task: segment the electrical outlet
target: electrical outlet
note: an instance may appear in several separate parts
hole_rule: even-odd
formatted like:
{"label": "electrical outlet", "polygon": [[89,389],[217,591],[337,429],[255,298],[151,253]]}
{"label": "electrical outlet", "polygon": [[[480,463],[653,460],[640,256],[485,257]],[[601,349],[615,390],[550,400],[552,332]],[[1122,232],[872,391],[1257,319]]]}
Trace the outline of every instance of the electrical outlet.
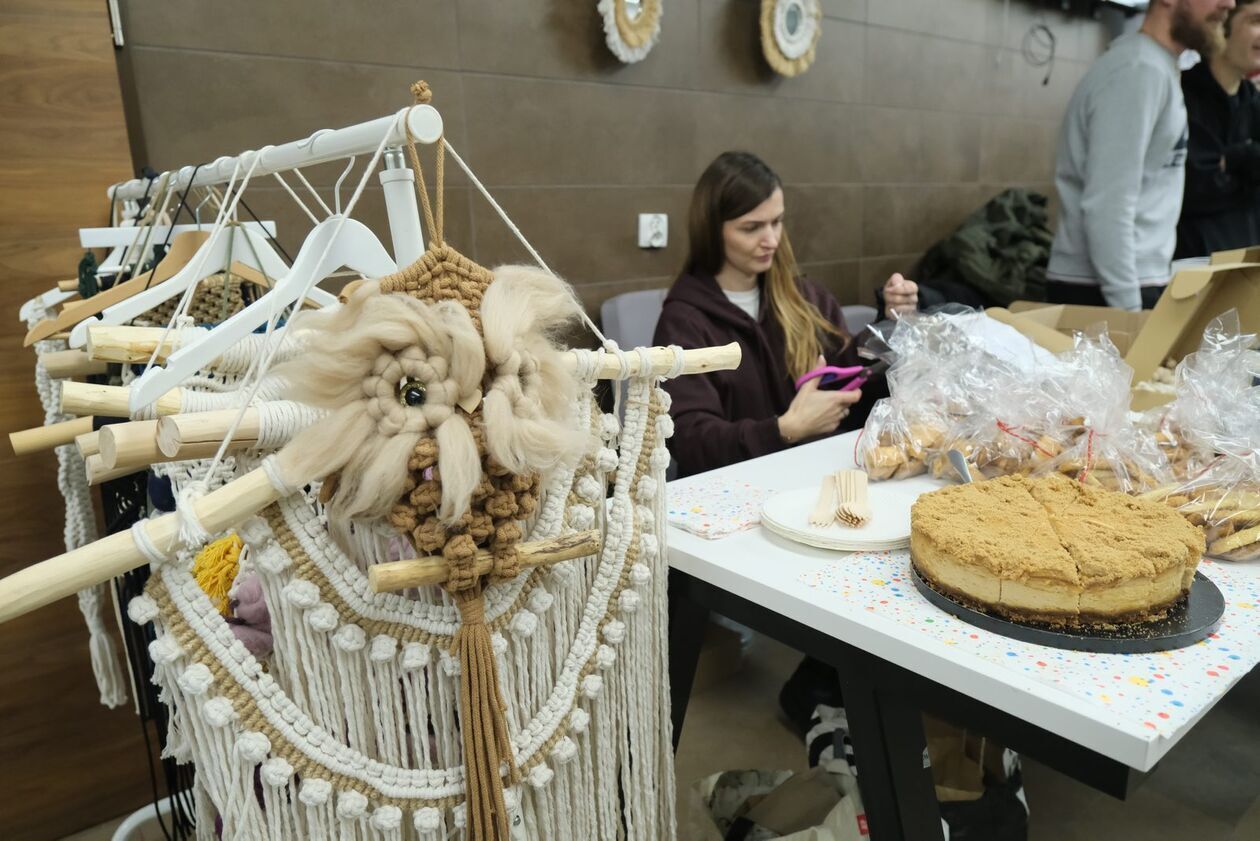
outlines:
{"label": "electrical outlet", "polygon": [[657,249],[666,247],[668,240],[668,215],[663,213],[640,213],[638,219],[638,243],[640,248]]}

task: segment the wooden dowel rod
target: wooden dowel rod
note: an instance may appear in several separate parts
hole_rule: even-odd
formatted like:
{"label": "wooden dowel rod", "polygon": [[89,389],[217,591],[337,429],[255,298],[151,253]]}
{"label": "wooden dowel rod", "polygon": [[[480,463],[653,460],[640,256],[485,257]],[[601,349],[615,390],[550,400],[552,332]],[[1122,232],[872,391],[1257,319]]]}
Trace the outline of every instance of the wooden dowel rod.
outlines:
{"label": "wooden dowel rod", "polygon": [[[741,360],[741,350],[738,342],[721,346],[683,350],[684,362],[681,374],[691,374],[737,369]],[[671,371],[674,363],[674,353],[666,347],[654,347],[647,350],[652,374],[662,375]],[[617,355],[603,352],[598,364],[598,379],[621,379],[621,366]],[[637,376],[641,374],[641,361],[638,353],[626,351],[627,376]],[[568,354],[568,367],[575,368],[577,364],[576,354]]]}
{"label": "wooden dowel rod", "polygon": [[[224,437],[238,413],[238,409],[170,415],[159,419],[157,429],[157,442],[159,450],[166,456],[172,458],[185,457],[186,448],[202,444],[212,443],[217,447]],[[244,448],[255,445],[261,434],[261,423],[259,410],[250,407],[245,412],[233,437],[233,449]]]}
{"label": "wooden dowel rod", "polygon": [[[155,455],[137,448],[124,457],[118,457],[112,467],[107,464],[101,454],[95,455],[85,458],[85,463],[89,485],[94,486],[108,480],[140,471],[154,465],[183,460],[212,458],[218,450],[219,443],[201,443],[185,446],[177,457],[169,457],[159,453]],[[255,443],[246,441],[240,442],[235,441],[229,447],[228,452],[235,452],[248,447]]]}
{"label": "wooden dowel rod", "polygon": [[79,290],[79,282],[76,278],[69,280],[58,281],[57,286],[60,291],[67,292],[73,292]]}
{"label": "wooden dowel rod", "polygon": [[106,467],[100,454],[96,453],[85,458],[84,463],[89,486],[96,486],[106,481],[135,473],[141,470],[144,466],[121,466],[112,468]]}
{"label": "wooden dowel rod", "polygon": [[[129,389],[124,386],[106,386],[68,381],[63,384],[61,411],[68,414],[81,415],[98,415],[114,417],[130,417],[129,398]],[[157,415],[167,415],[179,413],[182,405],[182,398],[179,389],[173,389],[157,401]]]}
{"label": "wooden dowel rod", "polygon": [[99,432],[89,432],[77,436],[74,440],[80,457],[84,458],[99,453]]}
{"label": "wooden dowel rod", "polygon": [[155,419],[114,424],[103,427],[99,434],[99,452],[104,467],[111,470],[117,467],[149,464],[163,456],[158,448],[156,439],[158,423]]}
{"label": "wooden dowel rod", "polygon": [[[156,347],[163,332],[162,328],[123,326],[92,326],[88,331],[87,353],[94,359],[117,362],[147,362]],[[737,342],[722,346],[684,350],[683,375],[738,368],[741,359],[741,351]],[[665,347],[655,347],[648,350],[652,373],[665,375],[673,368],[674,353]],[[603,353],[598,365],[599,379],[619,379],[621,369],[619,359],[613,354]],[[640,359],[638,353],[626,352],[628,376],[640,375]],[[179,346],[179,338],[171,333],[158,357],[162,362],[167,354]],[[570,354],[566,363],[573,369],[577,364],[577,356]]]}
{"label": "wooden dowel rod", "polygon": [[53,424],[12,433],[9,435],[14,454],[20,456],[52,449],[75,441],[78,436],[92,431],[93,419],[91,415]]}
{"label": "wooden dowel rod", "polygon": [[[447,559],[439,556],[426,557],[372,565],[368,569],[369,582],[374,592],[393,592],[414,587],[443,583],[450,576]],[[601,550],[600,533],[594,529],[565,535],[545,540],[518,544],[516,548],[522,566],[529,567],[552,564],[595,554]],[[489,551],[479,550],[475,558],[476,575],[484,575],[493,569],[493,556]]]}
{"label": "wooden dowel rod", "polygon": [[[107,537],[88,545],[25,568],[0,580],[0,624],[147,563],[147,559],[136,546],[128,530]],[[277,500],[280,496],[261,469],[255,470],[194,502],[196,516],[210,534],[216,534],[234,526]],[[144,528],[150,540],[159,551],[170,554],[180,527],[174,513],[145,522]]]}
{"label": "wooden dowel rod", "polygon": [[40,356],[39,360],[44,366],[50,377],[54,379],[63,379],[76,376],[84,376],[107,373],[108,367],[107,363],[90,359],[87,353],[81,350],[64,350],[47,353]]}
{"label": "wooden dowel rod", "polygon": [[[88,356],[95,360],[126,363],[147,363],[158,345],[165,330],[160,328],[106,325],[95,325],[88,328],[85,349]],[[157,357],[157,362],[164,362],[166,357],[180,346],[179,333],[171,332],[167,336]]]}

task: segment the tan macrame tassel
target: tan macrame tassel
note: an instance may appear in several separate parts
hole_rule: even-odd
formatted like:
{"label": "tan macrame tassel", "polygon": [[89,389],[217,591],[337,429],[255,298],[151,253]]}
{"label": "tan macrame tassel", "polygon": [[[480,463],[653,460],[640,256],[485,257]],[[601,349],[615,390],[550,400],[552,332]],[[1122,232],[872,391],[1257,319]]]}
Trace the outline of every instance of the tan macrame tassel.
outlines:
{"label": "tan macrame tassel", "polygon": [[507,708],[500,691],[496,663],[489,630],[484,620],[483,587],[477,586],[452,593],[461,615],[461,624],[455,636],[453,653],[458,653],[460,665],[460,709],[466,792],[467,824],[470,838],[488,841],[508,841],[510,836],[501,766],[506,763],[509,780],[513,784],[518,780],[505,718]]}

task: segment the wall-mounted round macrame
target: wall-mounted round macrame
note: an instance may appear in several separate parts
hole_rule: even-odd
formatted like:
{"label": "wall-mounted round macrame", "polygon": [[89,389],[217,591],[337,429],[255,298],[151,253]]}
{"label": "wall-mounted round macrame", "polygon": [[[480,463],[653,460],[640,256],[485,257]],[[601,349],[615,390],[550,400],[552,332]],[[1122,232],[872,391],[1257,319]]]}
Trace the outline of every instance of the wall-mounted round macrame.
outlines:
{"label": "wall-mounted round macrame", "polygon": [[658,40],[663,9],[661,0],[600,0],[598,7],[603,17],[607,43],[610,50],[624,63],[634,63],[644,59]]}
{"label": "wall-mounted round macrame", "polygon": [[815,59],[816,47],[821,31],[821,10],[818,0],[762,0],[760,24],[762,48],[767,61],[777,73],[790,77],[796,76],[806,71]]}

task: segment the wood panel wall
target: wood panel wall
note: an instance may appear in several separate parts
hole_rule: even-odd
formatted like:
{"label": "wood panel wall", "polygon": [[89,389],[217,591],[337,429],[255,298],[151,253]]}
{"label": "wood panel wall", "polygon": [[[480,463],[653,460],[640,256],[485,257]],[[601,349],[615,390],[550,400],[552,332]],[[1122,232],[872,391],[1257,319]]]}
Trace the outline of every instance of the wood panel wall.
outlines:
{"label": "wood panel wall", "polygon": [[[21,303],[74,274],[79,257],[77,227],[107,224],[106,187],[132,174],[106,5],[102,0],[6,0],[0,7],[0,429],[7,432],[41,424],[44,417],[33,386],[33,352],[22,347]],[[90,665],[85,627],[74,599],[68,599],[0,627],[0,839],[54,839],[134,810],[151,798],[140,725],[130,705],[113,711],[102,708]],[[62,551],[63,502],[56,488],[56,461],[51,453],[17,459],[0,437],[0,576]]]}

